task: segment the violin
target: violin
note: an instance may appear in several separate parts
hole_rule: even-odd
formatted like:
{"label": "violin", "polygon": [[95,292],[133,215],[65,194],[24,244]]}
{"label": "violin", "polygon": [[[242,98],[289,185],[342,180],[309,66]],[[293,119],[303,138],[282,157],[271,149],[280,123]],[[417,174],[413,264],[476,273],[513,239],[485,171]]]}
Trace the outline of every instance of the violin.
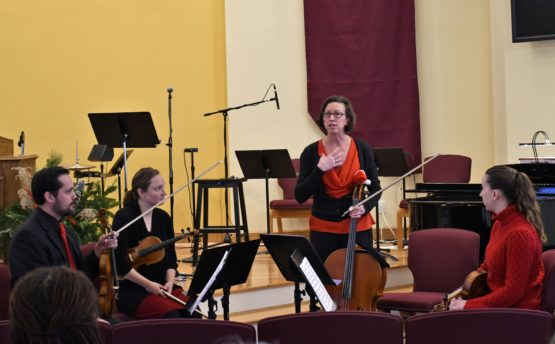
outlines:
{"label": "violin", "polygon": [[173,238],[166,240],[162,242],[157,236],[148,236],[141,240],[138,245],[128,250],[128,254],[134,269],[136,269],[144,264],[149,265],[157,263],[163,260],[165,253],[164,247],[175,242],[183,239],[192,234],[190,233],[185,233],[182,229],[182,234]]}
{"label": "violin", "polygon": [[[119,282],[117,278],[117,271],[115,263],[115,257],[113,249],[105,249],[99,258],[99,289],[98,293],[100,314],[104,318],[111,318],[115,312],[117,295],[119,288]],[[107,223],[107,213],[106,209],[100,209],[98,212],[98,219],[101,225],[101,228],[107,233],[109,227]]]}
{"label": "violin", "polygon": [[450,293],[445,294],[444,298],[441,303],[435,305],[433,311],[433,312],[440,311],[445,311],[449,309],[449,304],[454,298],[461,297],[466,300],[471,299],[485,295],[489,293],[489,289],[487,285],[487,271],[479,270],[475,270],[470,273],[465,279],[463,285],[454,291]]}
{"label": "violin", "polygon": [[[337,250],[331,253],[324,264],[330,275],[334,279],[339,279],[343,281],[337,286],[325,286],[337,306],[337,310],[346,310],[375,311],[377,300],[383,293],[387,277],[387,273],[375,259],[365,251],[356,251],[355,246],[356,240],[357,218],[351,218],[347,248]],[[355,183],[359,182],[355,187],[353,194],[353,206],[357,205],[361,197],[364,186],[363,182],[367,180],[364,171],[360,170],[355,173]],[[357,178],[357,174],[363,174]]]}

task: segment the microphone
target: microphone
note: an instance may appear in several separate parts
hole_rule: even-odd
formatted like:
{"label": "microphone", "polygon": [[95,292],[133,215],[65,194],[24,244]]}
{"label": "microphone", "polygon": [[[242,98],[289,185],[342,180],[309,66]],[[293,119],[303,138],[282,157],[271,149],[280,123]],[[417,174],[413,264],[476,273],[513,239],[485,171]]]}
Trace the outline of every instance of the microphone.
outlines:
{"label": "microphone", "polygon": [[169,86],[167,88],[167,92],[171,94],[173,91],[173,87]]}
{"label": "microphone", "polygon": [[278,110],[280,110],[280,108],[278,96],[275,84],[273,84],[274,94],[274,99],[272,100],[275,100],[276,104]]}
{"label": "microphone", "polygon": [[24,131],[21,131],[21,132],[18,143],[18,147],[20,147],[21,151],[21,156],[25,155],[24,154],[25,138],[25,136]]}
{"label": "microphone", "polygon": [[353,177],[353,182],[358,185],[370,185],[371,183],[372,182],[368,179],[364,170],[360,170],[356,171]]}

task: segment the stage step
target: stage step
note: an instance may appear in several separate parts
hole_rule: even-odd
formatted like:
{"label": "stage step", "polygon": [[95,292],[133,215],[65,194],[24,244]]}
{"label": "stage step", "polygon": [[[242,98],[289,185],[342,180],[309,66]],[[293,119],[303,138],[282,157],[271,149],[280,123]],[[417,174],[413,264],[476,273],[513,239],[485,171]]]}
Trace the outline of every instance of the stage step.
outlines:
{"label": "stage step", "polygon": [[[241,321],[234,318],[243,319],[248,319],[244,322],[250,322],[259,318],[265,318],[264,314],[287,314],[294,313],[294,284],[289,282],[270,286],[231,291],[229,308],[230,310],[230,320]],[[388,270],[388,277],[385,290],[388,292],[407,288],[412,288],[412,275],[407,267],[398,267]],[[215,298],[218,302],[218,307],[217,314],[219,319],[223,319],[223,312],[220,301],[222,296],[221,290],[214,294]],[[201,309],[207,313],[206,303],[201,303]],[[308,296],[303,296],[303,304],[308,302]],[[305,288],[301,283],[301,291]],[[309,306],[306,306],[307,311]]]}

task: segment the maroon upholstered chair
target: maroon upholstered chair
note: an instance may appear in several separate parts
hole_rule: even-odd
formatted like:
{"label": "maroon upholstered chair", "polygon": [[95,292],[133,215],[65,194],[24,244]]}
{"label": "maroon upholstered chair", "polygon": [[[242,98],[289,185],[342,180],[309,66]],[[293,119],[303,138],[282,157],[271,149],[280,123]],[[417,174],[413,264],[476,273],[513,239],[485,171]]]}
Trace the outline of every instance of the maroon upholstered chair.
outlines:
{"label": "maroon upholstered chair", "polygon": [[[467,183],[470,181],[471,173],[471,166],[472,160],[468,157],[460,155],[448,154],[440,156],[423,166],[423,183]],[[432,158],[428,157],[425,160]]]}
{"label": "maroon upholstered chair", "polygon": [[435,229],[423,229],[411,233],[408,251],[408,266],[414,278],[413,291],[401,293],[385,293],[377,302],[377,308],[387,311],[397,310],[404,313],[430,312],[434,305],[440,302],[445,294],[453,291],[462,285],[467,275],[479,266],[479,256],[480,238],[478,234],[468,230],[448,228],[437,228]]}
{"label": "maroon upholstered chair", "polygon": [[121,323],[112,326],[112,344],[143,343],[162,343],[166,344],[197,343],[256,343],[256,330],[252,325],[229,321],[198,319],[153,319],[149,320],[140,320]]}
{"label": "maroon upholstered chair", "polygon": [[[302,203],[297,202],[294,196],[294,191],[297,180],[297,178],[278,178],[278,183],[283,191],[283,199],[277,200],[272,200],[270,203],[270,231],[273,232],[273,223],[275,218],[277,220],[278,230],[279,234],[283,232],[282,218],[306,218],[310,217],[313,200],[310,199]],[[298,174],[300,167],[300,159],[291,159],[296,173]]]}
{"label": "maroon upholstered chair", "polygon": [[296,343],[378,343],[399,344],[403,343],[403,336],[402,321],[400,317],[395,315],[375,312],[343,311],[335,312],[321,312],[301,313],[267,318],[260,321],[257,326],[258,330],[258,338],[260,342],[285,344]]}
{"label": "maroon upholstered chair", "polygon": [[0,343],[10,343],[10,321],[8,320],[0,320]]}
{"label": "maroon upholstered chair", "polygon": [[454,344],[486,344],[497,343],[510,344],[514,343],[541,344],[548,343],[553,331],[553,317],[544,311],[508,308],[479,309],[441,312],[417,315],[407,319],[406,326],[406,344],[441,344],[445,343]]}
{"label": "maroon upholstered chair", "polygon": [[0,264],[0,320],[9,319],[9,300],[11,289],[11,274],[7,265],[3,264]]}
{"label": "maroon upholstered chair", "polygon": [[97,320],[97,325],[99,332],[102,344],[111,344],[111,325],[107,321],[100,319]]}
{"label": "maroon upholstered chair", "polygon": [[[471,173],[471,166],[472,160],[468,157],[460,155],[446,154],[445,155],[441,155],[423,166],[423,183],[467,183],[470,181]],[[403,249],[403,240],[402,240],[404,233],[402,222],[403,218],[407,218],[410,217],[407,200],[403,199],[400,203],[397,213],[397,218],[396,237],[399,249]],[[425,161],[430,159],[432,157],[426,157]]]}
{"label": "maroon upholstered chair", "polygon": [[555,307],[555,249],[551,249],[553,250],[548,250],[542,253],[542,259],[545,271],[543,282],[543,287],[542,298],[541,302],[540,309],[554,315]]}

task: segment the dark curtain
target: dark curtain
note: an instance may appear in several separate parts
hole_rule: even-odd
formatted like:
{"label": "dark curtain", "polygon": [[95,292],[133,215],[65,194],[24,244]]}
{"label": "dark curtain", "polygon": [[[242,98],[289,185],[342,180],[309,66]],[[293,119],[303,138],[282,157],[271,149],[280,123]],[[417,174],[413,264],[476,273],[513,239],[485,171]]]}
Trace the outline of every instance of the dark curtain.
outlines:
{"label": "dark curtain", "polygon": [[357,125],[352,135],[361,138],[374,147],[402,147],[413,156],[407,160],[412,167],[421,161],[418,91],[416,61],[414,0],[304,0],[307,77],[308,110],[313,119],[317,120],[322,102],[330,95],[344,95],[351,99],[357,118]]}

